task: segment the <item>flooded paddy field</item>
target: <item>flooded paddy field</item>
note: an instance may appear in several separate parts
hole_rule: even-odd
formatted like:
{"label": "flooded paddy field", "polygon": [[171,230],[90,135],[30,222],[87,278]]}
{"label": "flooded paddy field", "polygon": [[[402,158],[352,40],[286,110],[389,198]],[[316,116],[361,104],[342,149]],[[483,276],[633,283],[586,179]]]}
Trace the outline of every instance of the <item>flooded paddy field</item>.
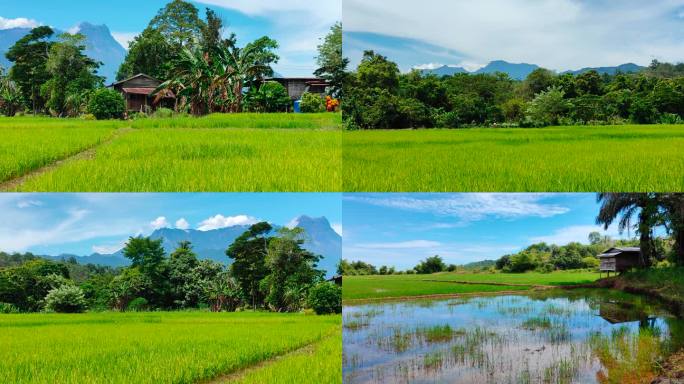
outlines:
{"label": "flooded paddy field", "polygon": [[664,307],[650,299],[607,290],[558,290],[527,294],[378,303],[364,305],[344,306],[344,350],[343,373],[345,383],[578,383],[629,382],[634,379],[645,380],[654,375],[657,363],[670,353],[684,347],[684,320],[677,318]]}

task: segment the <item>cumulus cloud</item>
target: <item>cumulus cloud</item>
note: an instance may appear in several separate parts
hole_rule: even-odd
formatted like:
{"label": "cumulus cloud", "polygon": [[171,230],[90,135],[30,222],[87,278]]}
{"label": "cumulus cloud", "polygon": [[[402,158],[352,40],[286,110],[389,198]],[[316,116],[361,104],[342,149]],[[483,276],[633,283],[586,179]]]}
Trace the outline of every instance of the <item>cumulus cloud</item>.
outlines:
{"label": "cumulus cloud", "polygon": [[21,209],[23,209],[42,206],[43,204],[41,201],[37,200],[21,200],[17,202],[16,206]]}
{"label": "cumulus cloud", "polygon": [[331,226],[334,231],[341,236],[343,236],[343,224],[341,223],[332,223]]}
{"label": "cumulus cloud", "polygon": [[226,217],[220,214],[213,217],[207,219],[201,222],[198,230],[203,231],[209,231],[224,228],[236,226],[248,225],[252,225],[258,223],[258,219],[247,215],[239,215]]}
{"label": "cumulus cloud", "polygon": [[417,40],[458,51],[472,61],[483,62],[499,59],[515,62],[530,62],[555,70],[577,69],[582,67],[614,65],[632,62],[645,65],[655,58],[666,61],[680,61],[684,59],[684,35],[681,18],[684,8],[684,0],[655,0],[647,2],[639,0],[610,1],[604,0],[486,0],[479,1],[459,0],[427,0],[419,2],[404,0],[393,1],[390,8],[384,0],[345,0],[343,11],[345,31],[372,33]]}
{"label": "cumulus cloud", "polygon": [[177,220],[175,224],[176,229],[187,230],[190,228],[190,224],[188,222],[185,218],[180,218],[182,219]]}
{"label": "cumulus cloud", "polygon": [[453,216],[467,222],[481,220],[492,217],[507,219],[513,219],[525,217],[537,217],[546,218],[564,214],[571,210],[561,205],[544,202],[547,195],[539,194],[459,194],[437,195],[426,194],[396,195],[371,194],[369,195],[346,195],[345,200],[402,210],[427,213],[443,216]]}
{"label": "cumulus cloud", "polygon": [[604,231],[603,227],[594,225],[576,225],[574,226],[570,226],[559,229],[548,235],[532,237],[530,240],[531,243],[543,243],[561,245],[566,245],[573,242],[587,243],[589,234],[593,232],[598,232],[605,236],[617,237],[621,236],[618,230],[613,226],[608,229],[608,231]]}
{"label": "cumulus cloud", "polygon": [[26,18],[17,18],[11,19],[5,18],[0,16],[0,30],[10,29],[17,28],[35,28],[41,24],[35,20]]}
{"label": "cumulus cloud", "polygon": [[166,217],[161,216],[157,218],[150,223],[151,228],[154,230],[162,229],[163,228],[167,228],[170,226],[168,221]]}
{"label": "cumulus cloud", "polygon": [[113,37],[121,46],[127,50],[128,50],[129,46],[129,43],[134,40],[134,39],[138,34],[139,33],[131,32],[118,32],[114,31],[111,33]]}

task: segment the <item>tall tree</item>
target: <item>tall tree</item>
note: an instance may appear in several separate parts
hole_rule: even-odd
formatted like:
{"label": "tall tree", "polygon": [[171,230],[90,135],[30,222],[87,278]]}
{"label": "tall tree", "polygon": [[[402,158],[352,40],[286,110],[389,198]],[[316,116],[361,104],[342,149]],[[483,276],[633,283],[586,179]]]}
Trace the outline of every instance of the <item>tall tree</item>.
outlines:
{"label": "tall tree", "polygon": [[193,4],[183,0],[173,0],[160,10],[156,16],[150,22],[149,27],[158,30],[166,39],[170,44],[182,47],[187,47],[198,43],[202,34],[204,23],[200,18],[198,10]]}
{"label": "tall tree", "polygon": [[643,266],[651,266],[657,257],[653,231],[656,226],[662,223],[662,218],[659,213],[659,204],[657,196],[653,194],[623,193],[599,193],[597,199],[601,205],[599,213],[597,217],[597,224],[604,225],[605,230],[618,219],[618,228],[621,232],[632,227],[632,219],[636,214],[638,217],[638,222],[635,227],[640,236],[640,242],[642,262]]}
{"label": "tall tree", "polygon": [[55,32],[48,26],[42,26],[33,29],[28,34],[17,41],[8,51],[6,55],[9,61],[14,62],[10,72],[10,78],[18,87],[27,106],[33,110],[34,114],[43,110],[45,106],[45,100],[41,95],[41,87],[49,80],[51,76],[47,68],[48,55],[53,44],[50,40]]}
{"label": "tall tree", "polygon": [[262,303],[265,295],[261,289],[261,282],[268,275],[269,270],[266,264],[266,258],[272,238],[270,234],[273,228],[268,222],[262,222],[254,225],[247,231],[236,239],[226,251],[227,256],[233,260],[231,267],[231,271],[240,286],[242,293],[246,296],[246,300],[255,309]]}
{"label": "tall tree", "polygon": [[280,312],[290,312],[300,310],[303,304],[309,289],[322,280],[324,273],[316,268],[321,257],[303,249],[305,234],[303,229],[299,228],[292,229],[284,228],[279,231],[279,235],[271,240],[268,248],[267,259],[267,265],[270,271],[264,282],[268,288],[267,303],[272,310]]}
{"label": "tall tree", "polygon": [[132,268],[136,268],[140,270],[141,274],[150,281],[151,289],[147,291],[145,296],[151,304],[161,308],[167,307],[172,304],[169,293],[170,290],[168,264],[162,244],[163,239],[153,240],[149,237],[131,237],[124,248],[123,252],[124,256],[132,261]]}
{"label": "tall tree", "polygon": [[193,307],[198,304],[200,295],[199,288],[195,282],[195,277],[193,273],[198,264],[198,260],[196,255],[193,251],[192,243],[188,241],[181,241],[175,251],[170,255],[169,264],[169,281],[172,288],[172,292],[174,304],[182,308],[189,307]]}
{"label": "tall tree", "polygon": [[65,34],[60,35],[60,41],[52,45],[50,49],[46,66],[51,78],[41,87],[41,93],[47,100],[46,105],[53,114],[61,116],[66,115],[73,115],[81,112],[81,108],[86,99],[86,94],[103,84],[103,78],[97,75],[97,70],[101,64],[88,57],[83,53],[85,49],[85,36],[81,34]]}
{"label": "tall tree", "polygon": [[324,78],[330,83],[331,89],[331,95],[335,97],[342,97],[343,91],[343,87],[347,74],[346,70],[350,60],[343,56],[343,44],[342,23],[338,22],[331,29],[329,33],[318,47],[318,51],[317,64],[319,68],[314,73],[315,75]]}
{"label": "tall tree", "polygon": [[677,263],[684,266],[684,194],[678,193],[670,193],[662,195],[662,203],[665,209],[665,213],[669,232],[673,235],[674,241],[674,250]]}
{"label": "tall tree", "polygon": [[171,61],[175,58],[176,55],[172,47],[167,41],[164,35],[156,29],[148,27],[129,44],[129,48],[125,60],[121,65],[117,74],[117,80],[122,80],[143,73],[159,79],[165,80],[167,79]]}

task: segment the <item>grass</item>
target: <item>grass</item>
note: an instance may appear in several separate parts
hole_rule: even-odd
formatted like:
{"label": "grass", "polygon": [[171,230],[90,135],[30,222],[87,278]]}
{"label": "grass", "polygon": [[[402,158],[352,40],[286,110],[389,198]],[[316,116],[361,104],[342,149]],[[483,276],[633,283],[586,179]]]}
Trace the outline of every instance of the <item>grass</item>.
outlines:
{"label": "grass", "polygon": [[95,122],[86,126],[80,121],[58,122],[54,119],[40,118],[33,119],[19,118],[14,119],[0,118],[0,183],[19,176],[31,171],[98,145],[109,138],[118,126],[118,122]]}
{"label": "grass", "polygon": [[629,288],[634,288],[655,293],[660,297],[672,303],[678,303],[684,316],[684,267],[674,267],[672,268],[653,268],[634,271],[617,277],[616,287],[620,289]]}
{"label": "grass", "polygon": [[239,379],[231,382],[238,384],[292,384],[309,383],[313,384],[324,383],[334,384],[342,382],[342,342],[338,330],[335,335],[329,337],[318,343],[310,350],[288,356],[266,367],[250,372]]}
{"label": "grass", "polygon": [[658,126],[554,127],[539,129],[490,129],[383,131],[360,131],[346,132],[343,137],[344,190],[348,192],[487,192],[540,192],[555,191],[578,192],[613,191],[635,192],[654,191],[684,191],[684,156],[684,126],[656,125]]}
{"label": "grass", "polygon": [[[444,273],[429,275],[358,276],[344,276],[343,299],[348,300],[356,300],[451,294],[461,294],[486,293],[516,290],[523,291],[531,289],[534,285],[555,286],[571,285],[595,282],[599,277],[598,273],[583,271],[561,271],[547,274],[541,273],[509,274],[501,273]],[[457,282],[466,282],[470,284],[461,284]]]}
{"label": "grass", "polygon": [[[316,351],[330,347],[330,334],[339,334],[340,316],[322,317],[283,314],[251,313],[217,314],[200,312],[154,313],[126,314],[109,313],[74,315],[55,315],[41,314],[0,316],[0,383],[195,383],[240,371],[265,361],[312,344],[316,345]],[[293,356],[288,356],[277,362],[284,381],[288,375],[338,376],[338,372],[323,372],[333,365],[338,366],[342,363],[326,361],[330,355],[316,352],[308,358],[309,364],[304,366]],[[258,369],[249,375],[258,375]],[[338,335],[337,343],[342,343]]]}
{"label": "grass", "polygon": [[[71,160],[45,172],[36,173],[14,190],[25,192],[308,192],[336,192],[341,190],[341,132],[339,128],[340,114],[294,115],[290,114],[213,115],[202,118],[144,119],[130,122],[116,121],[103,123],[90,121],[22,118],[0,120],[0,131],[19,131],[5,151],[0,143],[0,175],[5,174],[5,180],[19,176],[100,143],[103,138],[110,136],[114,128],[133,128],[117,136],[113,141],[98,147],[94,155]],[[56,139],[67,149],[47,143]],[[36,140],[43,145],[34,150]],[[21,128],[14,128],[19,122],[23,124]],[[2,172],[3,164],[10,170]]]}

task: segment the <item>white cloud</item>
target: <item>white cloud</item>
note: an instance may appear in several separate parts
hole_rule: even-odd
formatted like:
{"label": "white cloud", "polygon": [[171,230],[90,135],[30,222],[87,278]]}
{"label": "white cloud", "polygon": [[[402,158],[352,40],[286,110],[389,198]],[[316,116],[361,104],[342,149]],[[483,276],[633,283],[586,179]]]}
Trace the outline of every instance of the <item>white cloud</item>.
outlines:
{"label": "white cloud", "polygon": [[[0,228],[0,249],[7,251],[24,251],[29,248],[36,245],[46,245],[63,242],[65,238],[75,241],[88,237],[97,229],[91,228],[91,231],[84,231],[79,224],[90,212],[82,209],[74,209],[67,212],[65,218],[60,221],[57,225],[43,229],[28,229],[18,228],[10,223],[7,223],[7,227]],[[37,216],[35,220],[41,220]],[[37,221],[32,224],[40,223]]]}
{"label": "white cloud", "polygon": [[427,63],[425,64],[417,65],[413,67],[414,69],[421,70],[431,70],[443,67],[445,65],[441,63]]}
{"label": "white cloud", "polygon": [[72,27],[67,30],[68,33],[71,34],[76,34],[80,32],[80,25],[79,25]]}
{"label": "white cloud", "polygon": [[138,34],[139,33],[131,32],[118,32],[114,31],[111,33],[113,37],[121,46],[127,50],[128,50],[129,44]]}
{"label": "white cloud", "polygon": [[509,219],[528,217],[537,217],[546,218],[564,214],[569,212],[569,208],[555,204],[549,204],[542,201],[547,197],[542,194],[465,194],[431,195],[422,194],[408,195],[374,195],[345,195],[345,200],[360,202],[368,204],[410,211],[429,213],[436,215],[457,217],[464,221],[478,221],[490,217]]}
{"label": "white cloud", "polygon": [[186,230],[190,228],[190,224],[188,222],[185,218],[180,218],[182,219],[177,220],[175,224],[175,226],[177,229]]}
{"label": "white cloud", "polygon": [[248,225],[252,225],[258,223],[258,219],[250,216],[244,215],[239,215],[235,216],[225,217],[219,214],[213,217],[207,219],[201,222],[198,230],[203,231],[209,231],[224,228],[235,226]]}
{"label": "white cloud", "polygon": [[125,242],[121,242],[114,244],[96,245],[92,247],[93,252],[98,254],[107,255],[112,254],[119,251],[120,250],[125,246]]}
{"label": "white cloud", "polygon": [[161,216],[156,219],[150,223],[151,228],[154,230],[171,227],[166,217]]}
{"label": "white cloud", "polygon": [[[249,15],[256,16],[270,16],[277,19],[284,19],[298,14],[309,19],[310,23],[324,22],[329,24],[334,22],[340,20],[342,11],[342,0],[327,0],[323,1],[315,0],[291,0],[287,1],[279,0],[260,0],[256,1],[234,0],[197,0],[198,2],[236,10]],[[300,25],[300,28],[306,29],[306,25]]]}
{"label": "white cloud", "polygon": [[598,232],[605,236],[607,235],[615,238],[620,236],[619,232],[613,226],[608,229],[608,231],[604,231],[603,227],[595,225],[576,225],[562,228],[555,231],[551,234],[542,236],[538,236],[530,238],[530,243],[543,243],[561,245],[566,245],[573,242],[587,243],[589,234],[593,232]]}
{"label": "white cloud", "polygon": [[331,223],[331,226],[334,231],[341,236],[343,236],[343,224],[341,223]]}
{"label": "white cloud", "polygon": [[21,209],[23,209],[42,206],[43,204],[41,201],[37,200],[21,200],[17,202],[16,206]]}
{"label": "white cloud", "polygon": [[15,28],[35,28],[41,24],[35,20],[26,18],[16,18],[12,19],[4,18],[0,16],[0,30],[10,29]]}
{"label": "white cloud", "polygon": [[344,0],[343,17],[346,31],[365,32],[415,39],[460,52],[471,60],[483,62],[499,59],[515,62],[530,62],[555,70],[576,69],[587,66],[615,65],[630,62],[646,65],[654,58],[667,61],[680,61],[684,59],[684,40],[681,19],[676,16],[683,14],[684,0],[656,0],[645,2],[641,0],[608,1],[578,0],[483,0],[479,1],[461,0],[426,0],[419,2],[408,0],[394,0],[390,8],[384,0]]}

